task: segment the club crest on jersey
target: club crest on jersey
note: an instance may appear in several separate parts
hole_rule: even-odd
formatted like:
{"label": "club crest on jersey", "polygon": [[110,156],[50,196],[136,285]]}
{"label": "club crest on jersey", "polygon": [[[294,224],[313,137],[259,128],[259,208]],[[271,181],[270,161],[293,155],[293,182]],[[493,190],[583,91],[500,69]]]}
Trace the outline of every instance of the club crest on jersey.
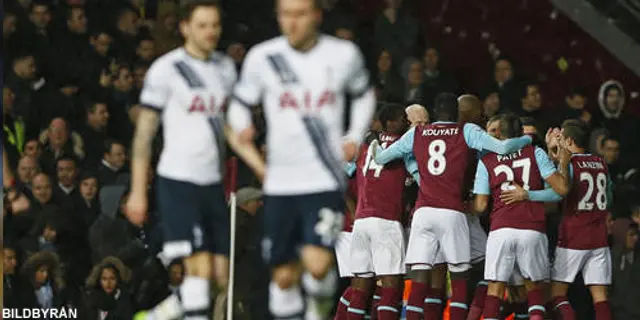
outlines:
{"label": "club crest on jersey", "polygon": [[189,105],[188,109],[188,113],[195,113],[212,114],[218,111],[222,111],[224,104],[220,104],[220,108],[216,109],[216,98],[212,95],[208,96],[208,97],[200,95],[194,95]]}
{"label": "club crest on jersey", "polygon": [[284,109],[286,108],[290,108],[298,110],[308,110],[312,109],[314,110],[318,110],[325,106],[329,105],[334,105],[336,100],[336,96],[335,92],[328,90],[324,90],[315,100],[310,91],[305,91],[300,97],[296,97],[293,92],[289,91],[285,91],[280,95],[279,102],[280,108]]}

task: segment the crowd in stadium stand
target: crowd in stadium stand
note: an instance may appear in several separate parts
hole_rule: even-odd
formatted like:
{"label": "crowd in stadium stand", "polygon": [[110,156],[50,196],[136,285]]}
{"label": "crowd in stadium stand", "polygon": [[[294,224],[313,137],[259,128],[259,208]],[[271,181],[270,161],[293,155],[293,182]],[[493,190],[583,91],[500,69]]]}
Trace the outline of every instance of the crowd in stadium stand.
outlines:
{"label": "crowd in stadium stand", "polygon": [[[180,261],[162,261],[159,220],[152,214],[142,229],[130,224],[121,211],[129,187],[128,154],[139,106],[138,98],[147,69],[155,58],[181,45],[177,21],[177,1],[97,0],[8,0],[3,2],[3,146],[15,177],[31,204],[27,212],[13,214],[10,207],[4,206],[3,245],[4,307],[77,307],[83,319],[130,319],[135,311],[152,307],[178,287],[183,273]],[[541,146],[548,128],[560,126],[567,119],[581,119],[591,129],[590,151],[605,158],[616,187],[610,229],[613,258],[613,284],[610,292],[615,319],[640,319],[640,245],[637,237],[640,209],[640,121],[626,106],[633,95],[623,79],[603,81],[597,93],[569,83],[561,101],[549,101],[536,77],[527,77],[526,65],[516,67],[506,51],[492,47],[485,67],[493,67],[493,73],[472,77],[483,77],[482,85],[470,86],[459,78],[460,70],[451,70],[440,49],[444,44],[429,42],[419,21],[401,0],[387,0],[385,6],[368,19],[361,1],[329,0],[325,3],[324,32],[358,43],[367,56],[380,106],[387,102],[424,105],[429,111],[437,94],[444,92],[476,94],[482,101],[484,118],[510,111],[522,117],[526,133],[533,133]],[[267,319],[268,270],[260,258],[260,202],[257,179],[241,164],[239,173],[238,268],[238,297],[246,306],[239,314],[242,318]],[[279,34],[274,22],[272,1],[252,0],[222,1],[225,10],[222,46],[240,69],[246,50],[253,44]],[[577,281],[569,293],[580,319],[591,319],[589,291]],[[262,146],[266,129],[258,107],[254,119],[260,132],[256,142]],[[548,205],[550,238],[557,220],[557,207]],[[149,190],[153,214],[153,184]],[[163,145],[157,138],[156,153]]]}

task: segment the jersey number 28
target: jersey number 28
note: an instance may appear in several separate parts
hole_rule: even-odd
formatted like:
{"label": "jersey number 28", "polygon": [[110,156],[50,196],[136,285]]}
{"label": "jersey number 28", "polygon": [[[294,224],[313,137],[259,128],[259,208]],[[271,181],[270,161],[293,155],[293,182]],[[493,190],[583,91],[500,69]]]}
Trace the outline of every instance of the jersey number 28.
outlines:
{"label": "jersey number 28", "polygon": [[593,201],[594,193],[595,188],[595,203],[598,210],[606,210],[607,206],[607,194],[606,196],[607,179],[606,174],[601,172],[596,175],[594,180],[594,175],[588,172],[581,172],[579,179],[580,179],[580,182],[586,181],[588,185],[585,193],[583,197],[578,204],[578,210],[585,211],[589,211],[593,210],[594,205]]}
{"label": "jersey number 28", "polygon": [[[363,176],[367,176],[368,171],[374,171],[373,175],[376,179],[380,176],[381,172],[385,165],[380,165],[376,163],[373,157],[373,150],[374,146],[373,141],[369,146],[366,156],[364,165],[362,169]],[[385,142],[380,145],[385,150],[388,144],[389,143]]]}

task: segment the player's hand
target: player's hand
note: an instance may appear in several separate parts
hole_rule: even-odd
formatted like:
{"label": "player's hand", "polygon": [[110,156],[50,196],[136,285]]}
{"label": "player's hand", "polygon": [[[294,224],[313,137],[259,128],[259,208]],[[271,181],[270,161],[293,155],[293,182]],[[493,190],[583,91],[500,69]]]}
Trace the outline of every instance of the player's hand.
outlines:
{"label": "player's hand", "polygon": [[140,194],[132,192],[129,197],[126,204],[125,209],[125,214],[129,221],[133,224],[137,226],[142,226],[146,218],[146,213],[148,208],[147,197],[144,193]]}
{"label": "player's hand", "polygon": [[500,200],[506,204],[511,204],[522,201],[528,200],[528,192],[521,186],[515,183],[510,184],[514,189],[507,190],[503,190],[500,195]]}
{"label": "player's hand", "polygon": [[26,211],[30,208],[30,203],[28,199],[23,193],[15,194],[16,191],[12,191],[8,196],[9,199],[15,199],[11,201],[11,212],[14,214],[18,214],[22,213]]}
{"label": "player's hand", "polygon": [[239,132],[237,136],[240,143],[244,144],[253,143],[253,142],[255,135],[256,130],[255,130],[254,126],[251,126]]}
{"label": "player's hand", "polygon": [[343,143],[343,149],[344,157],[345,161],[349,162],[354,160],[355,159],[357,155],[358,147],[357,143],[356,143],[352,141],[346,141],[344,142]]}
{"label": "player's hand", "polygon": [[549,150],[557,147],[558,145],[558,141],[561,133],[560,129],[556,128],[549,128],[545,136],[545,142]]}
{"label": "player's hand", "polygon": [[570,160],[571,156],[571,152],[563,145],[560,145],[558,149],[558,161],[561,166],[567,165]]}

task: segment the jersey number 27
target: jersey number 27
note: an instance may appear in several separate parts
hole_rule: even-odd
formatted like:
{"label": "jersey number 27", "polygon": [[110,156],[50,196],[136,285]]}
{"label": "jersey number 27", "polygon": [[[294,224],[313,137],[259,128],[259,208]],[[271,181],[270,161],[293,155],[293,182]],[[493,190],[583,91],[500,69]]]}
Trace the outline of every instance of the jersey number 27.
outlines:
{"label": "jersey number 27", "polygon": [[503,173],[506,177],[505,181],[501,185],[501,190],[508,190],[515,178],[513,169],[518,168],[522,168],[522,173],[521,180],[523,184],[522,187],[525,191],[530,189],[529,181],[530,179],[531,161],[528,157],[523,159],[515,160],[512,163],[510,167],[505,164],[501,164],[495,167],[493,171],[496,177]]}

